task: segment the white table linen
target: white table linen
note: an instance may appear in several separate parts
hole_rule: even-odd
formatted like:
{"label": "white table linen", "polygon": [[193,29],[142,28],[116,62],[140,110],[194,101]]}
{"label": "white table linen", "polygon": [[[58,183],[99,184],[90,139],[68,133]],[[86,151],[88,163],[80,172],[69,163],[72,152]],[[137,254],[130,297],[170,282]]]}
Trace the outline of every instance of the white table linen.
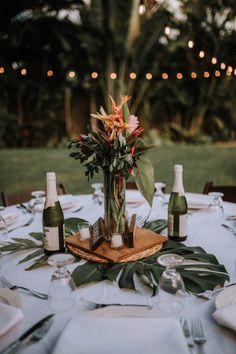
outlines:
{"label": "white table linen", "polygon": [[[117,302],[121,301],[131,303],[137,302],[146,304],[148,295],[145,288],[141,289],[144,295],[128,290],[121,290],[116,283],[109,282],[109,280],[80,287],[76,290],[77,306],[73,311],[56,315],[55,321],[48,334],[38,343],[23,350],[21,354],[43,354],[51,353],[60,334],[69,319],[77,316],[86,315],[90,309],[80,302],[81,296],[99,302]],[[185,244],[189,246],[201,246],[209,253],[214,254],[220,263],[224,264],[231,277],[231,282],[236,282],[236,272],[235,268],[236,256],[236,237],[219,224],[209,222],[206,212],[195,212],[188,217],[188,238]],[[236,337],[235,333],[219,325],[212,316],[215,309],[214,299],[208,301],[191,296],[186,302],[185,313],[186,319],[195,316],[200,316],[206,332],[207,341],[204,348],[206,354],[216,353],[236,354]],[[44,267],[28,272],[24,271],[28,264],[17,264],[17,262],[25,256],[26,252],[2,256],[0,261],[1,271],[9,281],[43,292],[47,292],[50,278],[53,271],[53,267]],[[0,350],[21,334],[40,319],[52,312],[48,306],[47,301],[41,300],[22,292],[24,320],[17,327],[2,338],[0,342]],[[64,211],[65,217],[78,217],[86,219],[93,223],[99,216],[103,216],[103,205],[95,204],[91,195],[80,196],[84,206],[78,213],[73,213],[69,210]],[[9,236],[16,237],[28,237],[29,232],[42,231],[41,218],[37,215],[30,226],[13,231]],[[167,205],[161,207],[155,199],[150,217],[167,218]],[[236,215],[236,204],[224,203],[225,215]],[[149,213],[148,204],[144,203],[135,209],[137,214]],[[22,223],[30,216],[24,214],[21,218]],[[72,271],[78,263],[67,266]],[[134,213],[134,209],[127,206],[130,213]],[[236,227],[236,221],[230,221],[231,225]],[[69,347],[66,354],[70,354]],[[85,262],[80,260],[79,265]],[[195,197],[192,193],[188,196]]]}

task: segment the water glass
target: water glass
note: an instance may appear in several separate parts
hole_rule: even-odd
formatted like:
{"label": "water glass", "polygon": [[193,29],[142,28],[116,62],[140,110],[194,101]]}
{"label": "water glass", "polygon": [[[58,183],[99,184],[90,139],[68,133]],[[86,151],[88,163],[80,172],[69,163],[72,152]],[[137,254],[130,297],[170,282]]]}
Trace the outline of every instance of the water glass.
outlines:
{"label": "water glass", "polygon": [[94,183],[90,186],[94,189],[93,195],[93,199],[95,203],[102,204],[104,196],[103,192],[102,188],[103,190],[103,183]]}
{"label": "water glass", "polygon": [[212,192],[208,193],[209,197],[210,197],[210,201],[207,212],[208,212],[209,217],[212,222],[221,222],[223,218],[224,213],[223,206],[223,202],[222,197],[223,199],[224,194],[220,192]]}
{"label": "water glass", "polygon": [[62,312],[71,310],[76,305],[76,301],[74,297],[74,291],[76,287],[70,272],[67,270],[66,265],[73,263],[74,257],[70,254],[61,253],[57,253],[49,257],[47,261],[49,265],[56,266],[57,268],[53,274],[50,281],[48,294],[49,296],[49,304],[52,310],[56,312]]}
{"label": "water glass", "polygon": [[42,213],[44,206],[44,201],[43,197],[45,197],[45,191],[33,191],[31,194],[34,199],[35,197],[34,202],[32,208],[32,212],[33,214]]}

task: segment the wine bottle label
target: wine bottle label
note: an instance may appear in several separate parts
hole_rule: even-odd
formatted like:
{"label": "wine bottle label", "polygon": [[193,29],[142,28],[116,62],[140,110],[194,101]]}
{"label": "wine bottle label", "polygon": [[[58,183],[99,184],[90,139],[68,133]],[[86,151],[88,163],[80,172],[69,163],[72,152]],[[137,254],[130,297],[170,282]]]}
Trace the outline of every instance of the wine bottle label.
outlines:
{"label": "wine bottle label", "polygon": [[182,215],[178,215],[168,214],[168,235],[174,237],[186,237],[187,235],[187,214]]}
{"label": "wine bottle label", "polygon": [[49,251],[56,251],[60,249],[59,240],[59,228],[57,227],[49,227],[45,226],[43,229],[44,237],[44,248]]}

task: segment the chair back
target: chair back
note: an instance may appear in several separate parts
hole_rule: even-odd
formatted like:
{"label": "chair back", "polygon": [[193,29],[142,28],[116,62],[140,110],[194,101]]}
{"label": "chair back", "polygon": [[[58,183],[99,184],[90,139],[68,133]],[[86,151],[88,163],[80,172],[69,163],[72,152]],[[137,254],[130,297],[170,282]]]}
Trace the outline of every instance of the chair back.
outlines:
{"label": "chair back", "polygon": [[226,201],[236,203],[236,184],[235,186],[231,185],[227,186],[220,186],[214,185],[212,181],[210,181],[206,183],[204,187],[203,194],[207,194],[210,192],[220,192],[224,194],[223,200]]}

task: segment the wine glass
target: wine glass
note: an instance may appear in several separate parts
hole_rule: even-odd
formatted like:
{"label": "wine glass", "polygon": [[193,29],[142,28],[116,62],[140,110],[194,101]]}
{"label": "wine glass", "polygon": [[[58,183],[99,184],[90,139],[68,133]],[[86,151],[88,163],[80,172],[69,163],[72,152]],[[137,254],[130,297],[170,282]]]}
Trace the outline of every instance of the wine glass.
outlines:
{"label": "wine glass", "polygon": [[165,204],[165,197],[164,190],[166,186],[167,185],[163,182],[156,182],[155,185],[155,197],[159,202],[161,206]]}
{"label": "wine glass", "polygon": [[101,206],[103,199],[104,195],[102,190],[103,186],[103,183],[93,183],[91,186],[94,190],[93,194],[93,198],[94,202],[100,204]]}
{"label": "wine glass", "polygon": [[156,301],[158,309],[165,315],[175,316],[177,317],[183,312],[184,308],[184,303],[186,295],[184,282],[180,274],[176,271],[175,267],[181,264],[185,260],[182,256],[172,253],[168,253],[170,254],[165,254],[158,257],[157,262],[161,265],[165,267],[165,269],[162,274],[159,280],[159,290]]}
{"label": "wine glass", "polygon": [[31,194],[34,199],[35,197],[32,208],[32,213],[35,214],[36,214],[43,211],[44,206],[44,202],[43,197],[45,197],[45,191],[40,191],[41,190],[37,191],[33,191]]}
{"label": "wine glass", "polygon": [[2,211],[6,208],[2,206],[0,206],[0,244],[3,244],[9,241],[8,229],[7,224],[5,220],[3,214],[2,216]]}
{"label": "wine glass", "polygon": [[207,211],[211,221],[216,221],[220,222],[223,217],[224,212],[223,207],[223,202],[222,197],[223,199],[224,194],[220,192],[211,192],[207,194],[210,196],[210,202]]}
{"label": "wine glass", "polygon": [[67,270],[66,265],[73,263],[74,258],[71,254],[61,253],[56,253],[49,257],[47,261],[49,265],[57,266],[57,268],[52,275],[49,286],[48,294],[49,296],[49,304],[52,309],[57,312],[62,312],[71,310],[76,304],[76,300],[73,296],[73,291],[77,288],[74,282],[70,272]]}

